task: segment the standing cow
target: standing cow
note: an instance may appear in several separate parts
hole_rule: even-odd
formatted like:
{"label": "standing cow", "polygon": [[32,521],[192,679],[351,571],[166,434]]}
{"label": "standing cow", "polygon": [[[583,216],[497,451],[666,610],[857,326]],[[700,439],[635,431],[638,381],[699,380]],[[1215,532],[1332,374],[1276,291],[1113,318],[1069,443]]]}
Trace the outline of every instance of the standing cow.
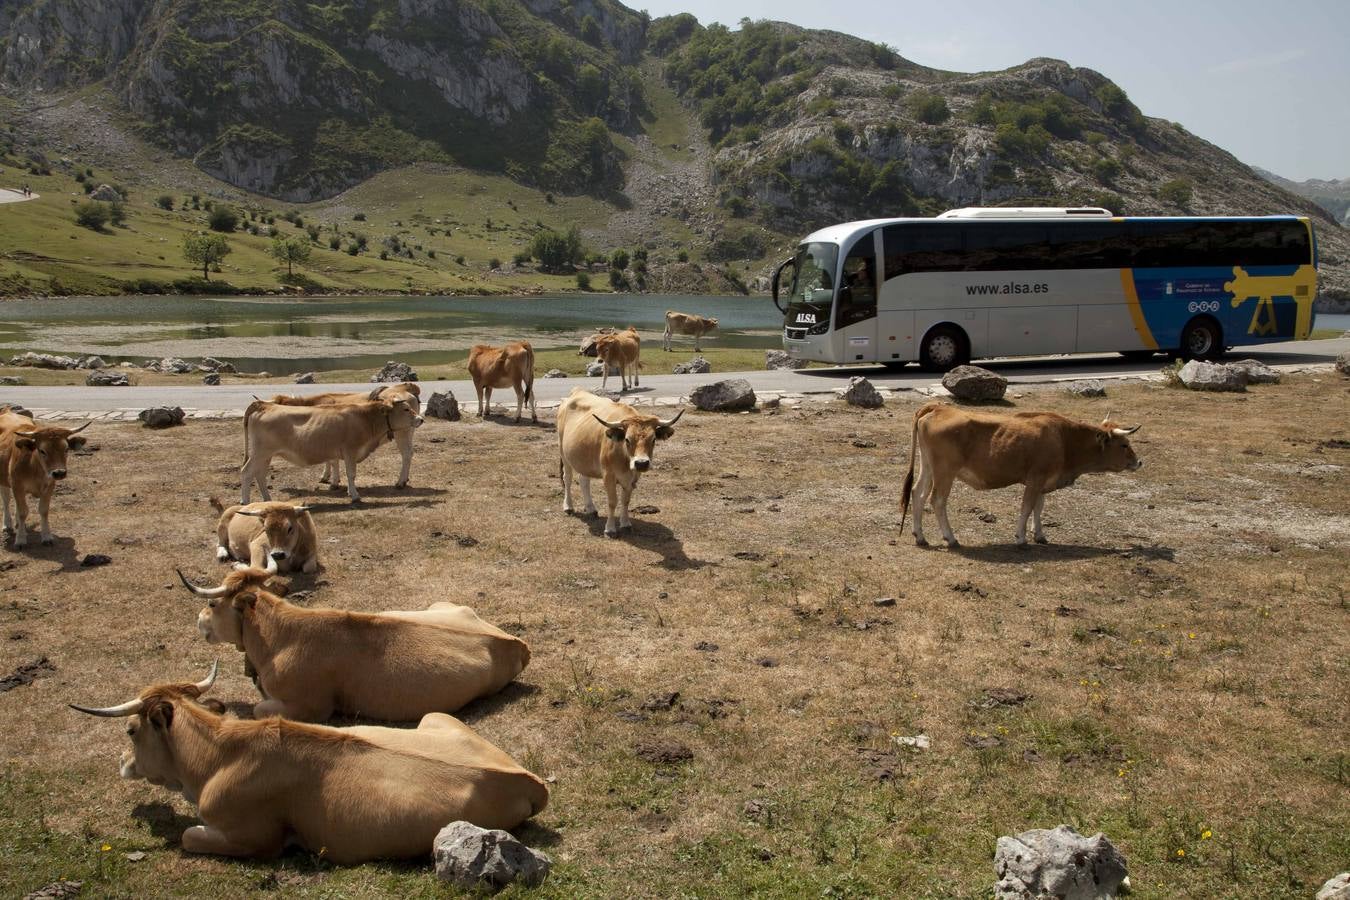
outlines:
{"label": "standing cow", "polygon": [[629,390],[631,372],[631,387],[639,387],[640,353],[640,338],[634,326],[629,326],[626,330],[608,334],[598,334],[595,339],[596,354],[603,364],[602,390],[606,388],[611,366],[619,370],[621,381],[621,392]]}
{"label": "standing cow", "polygon": [[[418,414],[421,410],[421,387],[413,382],[404,382],[396,384],[385,384],[366,392],[330,392],[306,395],[294,395],[280,394],[274,395],[270,402],[283,405],[300,406],[326,406],[359,403],[384,399],[393,400],[406,400]],[[399,451],[402,463],[399,477],[395,484],[396,489],[403,489],[408,485],[413,451],[413,430],[400,430],[386,436],[386,440],[394,440]],[[339,460],[335,458],[325,462],[319,484],[327,484],[333,490],[341,490],[342,477]]]}
{"label": "standing cow", "polygon": [[694,337],[694,352],[700,351],[699,341],[702,336],[718,328],[718,319],[673,311],[666,311],[665,318],[664,351],[672,350],[671,339],[673,334],[690,335]]}
{"label": "standing cow", "polygon": [[543,810],[549,800],[546,784],[456,718],[436,712],[422,717],[416,729],[364,726],[333,728],[273,718],[251,721],[223,715],[197,702],[215,681],[215,665],[203,682],[153,685],[128,702],[108,708],[72,707],[78,711],[99,717],[127,717],[131,748],[121,756],[119,771],[124,780],[142,779],[180,793],[196,807],[202,824],[187,828],[180,837],[183,851],[237,857],[275,857],[292,841],[336,864],[354,864],[376,859],[427,857],[436,834],[449,822],[463,819],[486,829],[510,829]]}
{"label": "standing cow", "polygon": [[1073,484],[1080,475],[1105,472],[1135,471],[1142,466],[1127,438],[1141,427],[1120,428],[1108,418],[1099,425],[1076,422],[1053,412],[1030,412],[1000,415],[967,411],[935,401],[920,408],[914,415],[909,469],[903,485],[901,528],[911,501],[916,461],[919,467],[918,500],[914,508],[913,533],[918,546],[927,546],[921,525],[925,499],[930,501],[948,546],[959,546],[948,520],[947,502],[953,482],[958,479],[979,491],[1019,484],[1025,485],[1016,533],[1016,544],[1025,546],[1027,518],[1033,517],[1035,542],[1046,543],[1041,520],[1045,494]]}
{"label": "standing cow", "polygon": [[533,422],[538,422],[535,395],[533,390],[534,376],[534,355],[531,344],[527,341],[511,342],[500,348],[481,344],[473,346],[470,350],[467,367],[477,395],[479,417],[483,419],[491,404],[491,393],[494,388],[512,387],[516,393],[517,405],[515,423],[521,422],[523,402],[529,401]]}
{"label": "standing cow", "polygon": [[[50,506],[57,482],[66,478],[68,450],[82,447],[86,439],[79,435],[89,423],[74,429],[35,423],[32,418],[15,412],[9,407],[0,407],[0,501],[3,505],[3,523],[5,531],[14,533],[14,549],[25,548],[27,541],[28,497],[38,497],[41,543],[47,546],[53,543],[49,522]],[[11,497],[14,505],[14,516],[10,510]]]}
{"label": "standing cow", "polygon": [[269,559],[275,561],[281,572],[303,571],[308,574],[316,572],[319,566],[317,529],[307,507],[276,501],[267,501],[226,507],[217,497],[210,497],[210,503],[220,514],[217,525],[217,558],[222,561],[233,559],[250,567],[263,568]]}
{"label": "standing cow", "polygon": [[591,496],[590,479],[603,479],[608,501],[605,535],[617,538],[619,530],[633,528],[628,512],[631,496],[641,473],[650,470],[656,441],[670,438],[683,410],[670,420],[640,414],[630,405],[614,402],[576,387],[560,406],[557,416],[560,456],[560,472],[564,493],[563,511],[570,514],[573,510],[571,485],[574,471],[579,477],[585,514],[597,513]]}

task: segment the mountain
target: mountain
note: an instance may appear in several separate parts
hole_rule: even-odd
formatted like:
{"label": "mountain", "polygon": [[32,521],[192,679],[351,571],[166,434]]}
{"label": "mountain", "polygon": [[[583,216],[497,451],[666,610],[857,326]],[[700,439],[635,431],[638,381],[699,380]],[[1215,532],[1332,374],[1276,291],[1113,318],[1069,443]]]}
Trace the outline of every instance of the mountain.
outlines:
{"label": "mountain", "polygon": [[1285,190],[1303,197],[1319,205],[1344,226],[1350,226],[1350,178],[1334,180],[1311,179],[1300,182],[1290,180],[1258,167],[1252,167],[1254,171],[1263,178]]}
{"label": "mountain", "polygon": [[[160,0],[0,0],[0,90],[56,150],[92,143],[73,110],[97,104],[119,138],[184,162],[251,197],[296,203],[329,202],[376,174],[417,163],[504,176],[522,187],[600,201],[579,225],[599,245],[689,246],[695,260],[748,262],[759,273],[806,231],[835,220],[928,213],[971,204],[1099,204],[1123,214],[1296,214],[1312,216],[1319,226],[1324,296],[1350,298],[1350,239],[1329,213],[1173,123],[1144,115],[1120,88],[1098,73],[1046,58],[1004,70],[969,74],[935,70],[905,60],[890,48],[834,32],[744,20],[736,31],[681,15],[654,20],[610,0]],[[435,198],[449,211],[464,198]]]}

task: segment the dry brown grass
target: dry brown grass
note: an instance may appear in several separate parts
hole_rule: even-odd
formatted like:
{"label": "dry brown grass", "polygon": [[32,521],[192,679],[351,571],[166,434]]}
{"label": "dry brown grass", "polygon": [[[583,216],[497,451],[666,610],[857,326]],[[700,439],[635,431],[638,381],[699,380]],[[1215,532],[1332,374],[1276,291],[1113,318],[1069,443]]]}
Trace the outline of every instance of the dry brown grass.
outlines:
{"label": "dry brown grass", "polygon": [[[276,496],[317,501],[324,563],[311,602],[362,610],[420,607],[443,598],[465,603],[531,642],[534,659],[518,684],[462,716],[540,775],[556,776],[551,806],[522,834],[560,862],[542,892],[563,897],[834,893],[983,897],[992,881],[991,852],[997,835],[1069,822],[1088,832],[1102,829],[1127,853],[1138,897],[1306,896],[1350,858],[1346,711],[1350,706],[1346,587],[1350,580],[1350,390],[1332,374],[1223,397],[1142,385],[1111,388],[1116,418],[1146,422],[1134,443],[1146,465],[1137,474],[1090,477],[1047,500],[1050,547],[1012,548],[1016,493],[953,491],[953,524],[965,548],[920,550],[896,527],[912,402],[869,413],[828,404],[739,417],[687,414],[634,495],[636,532],[618,542],[603,538],[600,523],[562,515],[552,428],[430,421],[419,434],[411,490],[394,491],[397,455],[387,450],[358,470],[364,505],[316,491],[317,470],[276,470]],[[438,889],[426,866],[377,865],[339,871],[301,853],[258,865],[183,856],[175,842],[192,809],[160,789],[115,778],[122,729],[66,710],[65,703],[118,703],[151,682],[198,676],[221,657],[220,699],[255,700],[235,651],[206,645],[192,627],[196,606],[172,577],[175,565],[200,579],[218,575],[208,495],[237,492],[238,423],[196,423],[164,433],[108,425],[91,436],[99,451],[76,458],[53,512],[56,546],[2,554],[0,673],[46,654],[58,673],[0,695],[0,894],[21,894],[63,876],[95,879],[100,893],[126,896],[212,890],[228,897],[278,885],[298,894],[433,895]],[[1100,419],[1106,403],[1035,392],[1017,405]],[[669,766],[640,761],[633,746],[656,739],[689,746],[693,761]],[[928,753],[899,751],[892,735],[930,734]],[[78,552],[107,552],[115,562],[93,570],[76,566]],[[989,687],[1027,694],[1023,703],[989,705]],[[643,710],[649,695],[679,691],[673,709]]]}

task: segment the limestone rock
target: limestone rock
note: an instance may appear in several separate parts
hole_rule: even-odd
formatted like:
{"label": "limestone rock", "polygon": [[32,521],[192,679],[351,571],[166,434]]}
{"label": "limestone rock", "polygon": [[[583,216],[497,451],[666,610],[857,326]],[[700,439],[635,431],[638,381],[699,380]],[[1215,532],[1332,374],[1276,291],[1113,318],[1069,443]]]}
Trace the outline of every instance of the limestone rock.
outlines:
{"label": "limestone rock", "polygon": [[26,379],[21,376],[0,376],[0,386],[22,386],[27,384]]}
{"label": "limestone rock", "polygon": [[994,892],[995,900],[1042,900],[1047,897],[1062,900],[1114,900],[1128,880],[1126,860],[1103,834],[1085,837],[1065,824],[1053,829],[1032,829],[1014,837],[1002,836],[997,841],[994,864],[998,880]]}
{"label": "limestone rock", "polygon": [[673,374],[709,374],[712,370],[711,364],[703,357],[698,356],[688,361],[678,364],[673,367]]}
{"label": "limestone rock", "polygon": [[409,381],[419,381],[416,373],[408,364],[389,360],[377,373],[370,378],[370,383],[399,383]]}
{"label": "limestone rock", "polygon": [[580,342],[578,355],[593,357],[597,356],[596,339],[603,334],[611,334],[615,332],[614,328],[606,326],[598,329],[592,334],[587,336]]}
{"label": "limestone rock", "polygon": [[1064,388],[1068,393],[1080,397],[1089,398],[1106,397],[1106,390],[1101,381],[1094,379],[1072,382]]}
{"label": "limestone rock", "polygon": [[1281,379],[1280,373],[1260,361],[1253,359],[1245,359],[1228,363],[1226,367],[1239,373],[1245,380],[1247,384],[1268,384],[1279,383]]}
{"label": "limestone rock", "polygon": [[566,373],[559,369],[553,368],[544,373],[543,378],[565,378],[567,377]]}
{"label": "limestone rock", "polygon": [[220,371],[225,364],[219,360],[209,356],[202,359],[200,365],[211,371]]}
{"label": "limestone rock", "polygon": [[295,384],[315,384],[315,374],[311,372],[309,373],[304,373],[297,376],[294,381]]}
{"label": "limestone rock", "polygon": [[219,386],[221,383],[221,376],[215,372],[210,372],[202,378],[202,383],[207,386]]}
{"label": "limestone rock", "polygon": [[550,870],[553,861],[544,853],[530,849],[507,832],[499,829],[484,829],[465,821],[456,821],[439,831],[433,842],[433,855],[437,877],[465,889],[485,887],[494,892],[516,882],[529,886],[540,885]]}
{"label": "limestone rock", "polygon": [[1315,900],[1350,900],[1350,871],[1332,877],[1324,883],[1315,896]]}
{"label": "limestone rock", "polygon": [[166,357],[158,362],[158,370],[162,372],[174,374],[187,374],[193,372],[195,367],[186,361],[178,358]]}
{"label": "limestone rock", "polygon": [[74,369],[78,367],[79,361],[73,358],[65,356],[48,354],[42,354],[29,351],[14,357],[10,360],[10,365],[18,367],[29,367],[53,369]]}
{"label": "limestone rock", "polygon": [[85,382],[87,386],[129,386],[130,382],[127,375],[122,372],[115,372],[104,370],[90,372],[86,377]]}
{"label": "limestone rock", "polygon": [[943,376],[942,385],[955,397],[960,400],[980,402],[997,401],[1003,399],[1007,386],[1007,379],[989,370],[977,366],[964,365],[953,368]]}
{"label": "limestone rock", "polygon": [[765,370],[792,370],[804,367],[806,362],[790,356],[787,352],[780,350],[766,350],[765,355]]}
{"label": "limestone rock", "polygon": [[216,365],[215,370],[220,374],[236,374],[237,371],[234,365],[228,362],[221,362]]}
{"label": "limestone rock", "polygon": [[882,396],[867,378],[860,376],[853,376],[843,393],[843,399],[850,405],[870,409],[879,408],[885,404]]}
{"label": "limestone rock", "polygon": [[425,415],[452,421],[460,421],[461,415],[459,404],[451,391],[433,393],[427,401],[425,408]]}
{"label": "limestone rock", "polygon": [[1198,360],[1192,360],[1184,365],[1178,372],[1178,377],[1182,384],[1192,390],[1220,392],[1244,392],[1246,383],[1244,377],[1235,370],[1226,366]]}
{"label": "limestone rock", "polygon": [[90,355],[80,360],[77,367],[83,369],[96,370],[105,368],[107,364],[102,358],[96,355]]}
{"label": "limestone rock", "polygon": [[1350,351],[1346,351],[1338,355],[1335,362],[1335,370],[1343,375],[1350,376]]}
{"label": "limestone rock", "polygon": [[141,411],[138,415],[138,419],[143,423],[145,427],[161,429],[183,424],[185,416],[184,410],[180,407],[169,408],[165,407],[153,407]]}
{"label": "limestone rock", "polygon": [[749,381],[744,379],[731,379],[700,386],[694,389],[689,396],[689,400],[696,408],[706,411],[722,411],[727,412],[753,409],[756,399],[753,389]]}
{"label": "limestone rock", "polygon": [[123,198],[115,189],[106,184],[102,184],[89,195],[90,199],[99,201],[110,202],[122,202]]}
{"label": "limestone rock", "polygon": [[[587,375],[593,377],[601,377],[604,373],[604,365],[602,361],[597,360],[587,365]],[[616,365],[611,365],[609,369],[609,376],[620,376],[620,368]]]}

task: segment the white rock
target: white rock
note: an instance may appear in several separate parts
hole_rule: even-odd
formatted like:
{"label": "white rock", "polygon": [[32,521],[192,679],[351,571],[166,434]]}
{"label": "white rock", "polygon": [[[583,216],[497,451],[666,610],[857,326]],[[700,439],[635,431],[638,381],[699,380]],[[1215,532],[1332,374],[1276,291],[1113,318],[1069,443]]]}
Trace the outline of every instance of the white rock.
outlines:
{"label": "white rock", "polygon": [[944,375],[941,382],[943,387],[958,399],[969,401],[995,401],[1003,399],[1008,383],[1006,378],[991,371],[977,366],[963,365],[954,368]]}
{"label": "white rock", "polygon": [[1244,377],[1235,370],[1226,366],[1199,360],[1193,360],[1186,363],[1178,372],[1178,378],[1186,387],[1192,390],[1220,392],[1244,392],[1246,383]]}
{"label": "white rock", "polygon": [[929,736],[925,734],[920,734],[911,736],[897,736],[892,739],[897,745],[917,751],[925,751],[930,749],[931,745],[931,740]]}
{"label": "white rock", "polygon": [[1248,384],[1258,384],[1279,383],[1281,378],[1279,372],[1259,361],[1252,358],[1226,363],[1226,367],[1239,373]]}
{"label": "white rock", "polygon": [[1331,878],[1324,883],[1315,896],[1315,900],[1350,900],[1350,872],[1345,872]]}
{"label": "white rock", "polygon": [[729,412],[753,409],[756,402],[755,394],[749,381],[745,379],[729,379],[697,387],[689,394],[689,400],[696,408],[706,411],[720,411]]}
{"label": "white rock", "polygon": [[451,421],[457,421],[461,419],[461,414],[458,402],[451,391],[433,393],[426,403],[425,410],[426,415]]}
{"label": "white rock", "polygon": [[994,892],[995,900],[1042,900],[1047,897],[1062,900],[1114,900],[1128,882],[1127,861],[1101,832],[1088,839],[1065,824],[1053,829],[1032,829],[1014,837],[1002,836],[997,840],[994,864],[998,880]]}
{"label": "white rock", "polygon": [[485,887],[495,891],[518,881],[527,886],[535,886],[543,881],[551,868],[552,859],[544,853],[530,849],[507,832],[499,829],[484,829],[463,820],[448,825],[439,832],[433,842],[433,855],[436,873],[439,878],[466,889]]}
{"label": "white rock", "polygon": [[850,380],[842,395],[847,404],[869,409],[879,408],[885,404],[882,396],[867,378],[860,376],[853,376]]}

